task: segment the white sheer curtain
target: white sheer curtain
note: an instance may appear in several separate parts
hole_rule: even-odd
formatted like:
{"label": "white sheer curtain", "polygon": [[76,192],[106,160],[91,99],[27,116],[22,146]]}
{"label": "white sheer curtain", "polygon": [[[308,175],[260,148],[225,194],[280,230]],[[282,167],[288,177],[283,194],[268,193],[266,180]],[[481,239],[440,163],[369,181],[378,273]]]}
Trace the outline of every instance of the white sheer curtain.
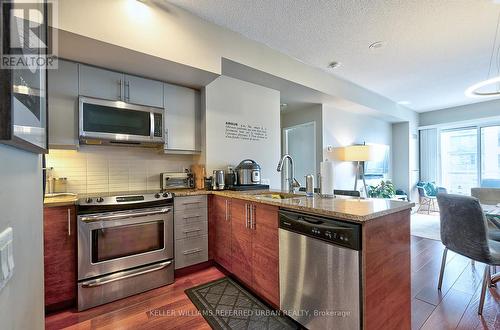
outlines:
{"label": "white sheer curtain", "polygon": [[438,157],[438,130],[435,128],[429,129],[420,130],[420,180],[428,182],[434,182],[438,183],[439,178],[438,173],[439,166]]}

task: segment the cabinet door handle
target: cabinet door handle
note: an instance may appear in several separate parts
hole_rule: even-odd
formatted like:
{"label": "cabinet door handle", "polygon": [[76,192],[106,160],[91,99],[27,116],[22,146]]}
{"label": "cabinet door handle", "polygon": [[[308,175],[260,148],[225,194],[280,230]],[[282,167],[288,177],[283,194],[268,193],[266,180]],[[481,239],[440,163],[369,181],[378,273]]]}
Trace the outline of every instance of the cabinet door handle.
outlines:
{"label": "cabinet door handle", "polygon": [[199,248],[195,249],[183,251],[183,254],[186,255],[202,252],[204,250],[202,249]]}
{"label": "cabinet door handle", "polygon": [[249,205],[249,216],[250,220],[248,221],[250,221],[249,228],[252,229],[253,229],[253,205]]}
{"label": "cabinet door handle", "polygon": [[68,230],[68,236],[71,236],[71,210],[72,209],[68,208],[67,213]]}
{"label": "cabinet door handle", "polygon": [[248,217],[249,211],[248,204],[245,203],[245,227],[248,228],[248,223],[249,215]]}
{"label": "cabinet door handle", "polygon": [[200,204],[202,202],[198,201],[194,201],[196,202],[185,202],[182,204],[183,206],[196,204]]}
{"label": "cabinet door handle", "polygon": [[225,220],[228,221],[228,200],[225,200]]}
{"label": "cabinet door handle", "polygon": [[200,229],[193,229],[189,230],[184,230],[183,233],[186,234],[194,232],[198,232],[202,230]]}
{"label": "cabinet door handle", "polygon": [[228,200],[228,220],[231,221],[232,217],[232,201],[230,200]]}
{"label": "cabinet door handle", "polygon": [[125,100],[128,102],[130,102],[130,83],[127,79],[127,81],[125,81],[125,89],[124,87]]}
{"label": "cabinet door handle", "polygon": [[123,84],[123,80],[121,78],[118,83],[119,83],[119,100],[123,100],[122,93]]}
{"label": "cabinet door handle", "polygon": [[167,148],[168,150],[169,144],[169,132],[167,127],[165,130],[165,148]]}
{"label": "cabinet door handle", "polygon": [[256,226],[255,215],[255,210],[256,206],[255,205],[251,205],[251,229],[255,230]]}
{"label": "cabinet door handle", "polygon": [[184,216],[183,219],[186,220],[191,219],[198,218],[202,217],[199,215],[195,215],[191,216]]}

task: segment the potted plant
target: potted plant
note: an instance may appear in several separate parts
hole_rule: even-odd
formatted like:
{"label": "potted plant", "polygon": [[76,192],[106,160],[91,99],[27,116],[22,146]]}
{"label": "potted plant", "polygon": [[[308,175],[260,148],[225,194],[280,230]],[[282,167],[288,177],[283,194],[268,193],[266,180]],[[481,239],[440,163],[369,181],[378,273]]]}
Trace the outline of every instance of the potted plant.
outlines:
{"label": "potted plant", "polygon": [[391,181],[387,180],[386,181],[382,180],[378,185],[374,186],[369,185],[369,191],[368,193],[369,197],[374,198],[391,198],[395,196],[396,192],[395,186],[394,185]]}

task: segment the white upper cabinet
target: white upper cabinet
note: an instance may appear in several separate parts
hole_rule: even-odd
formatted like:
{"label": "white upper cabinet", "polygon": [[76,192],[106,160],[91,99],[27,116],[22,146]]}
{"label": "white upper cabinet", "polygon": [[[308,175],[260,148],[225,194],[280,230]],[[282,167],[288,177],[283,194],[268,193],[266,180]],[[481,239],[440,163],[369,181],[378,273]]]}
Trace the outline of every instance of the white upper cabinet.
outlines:
{"label": "white upper cabinet", "polygon": [[200,152],[200,126],[201,112],[200,101],[200,92],[189,88],[168,84],[164,84],[165,123],[165,152],[178,153],[195,153]]}
{"label": "white upper cabinet", "polygon": [[125,75],[124,78],[124,94],[126,102],[136,104],[162,108],[164,107],[163,87],[163,83],[158,81],[146,79],[137,76]]}
{"label": "white upper cabinet", "polygon": [[85,96],[111,100],[119,100],[124,101],[124,74],[81,64],[79,64],[79,95]]}
{"label": "white upper cabinet", "polygon": [[118,100],[139,105],[151,106],[156,107],[163,108],[163,83],[158,81],[143,78],[126,74],[80,64],[79,67],[79,95],[111,100]]}
{"label": "white upper cabinet", "polygon": [[52,70],[48,70],[48,89],[49,147],[72,149],[77,148],[79,144],[78,133],[78,65],[73,62],[58,60],[58,69]]}
{"label": "white upper cabinet", "polygon": [[77,148],[79,144],[78,96],[82,96],[121,101],[141,105],[164,108],[165,143],[164,148],[166,153],[183,153],[192,154],[199,153],[201,149],[201,99],[199,91],[192,89],[148,79],[77,63],[59,60],[59,69],[49,71],[48,78],[49,145],[53,148]]}

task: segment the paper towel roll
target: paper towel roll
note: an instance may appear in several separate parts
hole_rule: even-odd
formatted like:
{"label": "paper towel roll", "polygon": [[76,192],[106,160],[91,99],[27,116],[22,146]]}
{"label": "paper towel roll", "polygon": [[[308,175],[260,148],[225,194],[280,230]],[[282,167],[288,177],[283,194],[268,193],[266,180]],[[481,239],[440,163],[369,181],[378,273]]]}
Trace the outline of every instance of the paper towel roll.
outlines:
{"label": "paper towel roll", "polygon": [[320,192],[322,196],[330,197],[334,196],[334,165],[332,161],[324,161],[320,163]]}

